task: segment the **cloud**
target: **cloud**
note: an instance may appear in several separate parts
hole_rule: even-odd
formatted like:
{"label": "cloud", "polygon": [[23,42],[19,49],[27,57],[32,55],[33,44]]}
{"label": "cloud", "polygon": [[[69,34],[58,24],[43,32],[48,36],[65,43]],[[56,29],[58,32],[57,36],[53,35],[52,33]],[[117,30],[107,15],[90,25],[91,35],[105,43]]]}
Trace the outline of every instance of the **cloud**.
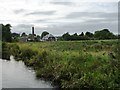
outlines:
{"label": "cloud", "polygon": [[17,27],[26,28],[33,26],[32,24],[21,24],[17,25]]}
{"label": "cloud", "polygon": [[31,31],[31,27],[35,25],[29,24],[18,24],[20,25],[13,26],[12,31],[15,32],[13,31],[20,33],[21,34],[23,32],[30,33]]}
{"label": "cloud", "polygon": [[94,24],[98,23],[98,22],[103,24],[104,23],[114,23],[118,21],[118,13],[116,12],[107,13],[103,12],[73,12],[71,13],[64,18],[69,19],[74,20],[72,19],[77,20],[79,20],[77,21],[83,20],[84,23],[89,24]]}
{"label": "cloud", "polygon": [[73,5],[75,3],[71,2],[51,2],[52,4],[59,5]]}
{"label": "cloud", "polygon": [[[57,36],[61,35],[66,32],[69,32],[71,34],[76,33],[80,34],[81,32],[85,32],[89,31],[94,33],[94,31],[99,30],[106,28],[108,28],[110,31],[115,33],[116,34],[118,33],[118,29],[117,26],[118,26],[117,22],[115,23],[109,22],[105,22],[101,20],[97,20],[95,19],[93,20],[87,21],[82,23],[78,22],[69,22],[65,23],[67,22],[63,22],[57,23],[58,22],[54,23],[48,23],[50,24],[46,27],[39,26],[41,25],[41,24],[37,26],[35,26],[35,33],[38,35],[42,35],[40,34],[44,31],[49,31],[47,32],[54,34],[52,35],[57,35]],[[34,25],[30,24],[19,24],[21,25],[13,26],[15,27],[11,30],[14,30],[16,32],[26,32],[27,34],[31,33],[31,27]]]}
{"label": "cloud", "polygon": [[114,32],[116,33],[117,29],[117,23],[118,19],[117,12],[118,14],[117,8],[118,10],[117,3],[118,2],[113,3],[117,0],[110,0],[111,2],[108,0],[104,0],[104,2],[101,2],[101,0],[96,2],[91,2],[91,0],[83,0],[88,2],[82,2],[79,0],[60,0],[62,1],[54,0],[16,0],[8,2],[10,1],[8,0],[2,0],[2,3],[0,3],[0,12],[2,12],[0,15],[1,19],[0,20],[2,24],[10,23],[12,26],[12,32],[22,32],[31,33],[31,28],[34,23],[35,27],[35,32],[38,34],[40,34],[45,30],[55,35],[59,35],[64,33],[65,32],[75,33],[74,32],[80,33],[83,31],[91,31],[89,32],[103,28],[108,28]]}
{"label": "cloud", "polygon": [[115,25],[118,21],[119,20],[109,19],[92,19],[84,21],[84,24],[89,24],[87,25],[91,24],[95,24],[96,26],[96,23],[103,24],[108,23],[112,24],[110,23],[115,23]]}
{"label": "cloud", "polygon": [[42,22],[46,22],[49,21],[45,19],[42,19],[38,20],[34,20],[34,22],[38,23]]}
{"label": "cloud", "polygon": [[31,32],[32,30],[33,25],[35,28],[35,34],[40,35],[41,35],[42,31],[43,31],[48,27],[44,25],[45,26],[41,25],[43,26],[39,25],[35,25],[35,26],[32,24],[21,24],[13,26],[12,27],[12,32],[15,32],[21,34],[24,32],[27,34],[33,33]]}
{"label": "cloud", "polygon": [[32,12],[25,14],[26,16],[31,15],[52,15],[57,11],[34,11],[36,12]]}
{"label": "cloud", "polygon": [[64,18],[76,19],[75,18],[89,17],[94,18],[92,17],[97,18],[115,18],[116,17],[118,13],[117,12],[113,13],[109,13],[99,12],[73,12],[71,13]]}
{"label": "cloud", "polygon": [[27,11],[24,9],[19,9],[12,11],[16,14],[23,13]]}
{"label": "cloud", "polygon": [[76,33],[80,34],[81,32],[85,32],[84,33],[88,31],[90,32],[94,32],[93,33],[98,30],[101,30],[105,28],[109,29],[110,31],[115,33],[116,35],[118,32],[117,24],[115,23],[101,23],[97,22],[96,24],[92,24],[82,23],[84,24],[78,23],[72,23],[60,25],[56,25],[58,26],[54,25],[54,26],[50,28],[48,27],[47,31],[50,32],[51,32],[55,35],[61,35],[66,32],[69,32],[71,34]]}

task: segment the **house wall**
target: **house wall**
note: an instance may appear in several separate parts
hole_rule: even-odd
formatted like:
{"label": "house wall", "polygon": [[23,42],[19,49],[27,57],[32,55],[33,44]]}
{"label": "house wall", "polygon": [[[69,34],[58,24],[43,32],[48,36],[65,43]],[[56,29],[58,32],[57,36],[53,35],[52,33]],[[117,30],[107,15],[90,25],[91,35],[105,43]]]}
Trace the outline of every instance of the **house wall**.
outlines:
{"label": "house wall", "polygon": [[22,37],[18,40],[21,42],[27,42],[27,38],[26,37]]}

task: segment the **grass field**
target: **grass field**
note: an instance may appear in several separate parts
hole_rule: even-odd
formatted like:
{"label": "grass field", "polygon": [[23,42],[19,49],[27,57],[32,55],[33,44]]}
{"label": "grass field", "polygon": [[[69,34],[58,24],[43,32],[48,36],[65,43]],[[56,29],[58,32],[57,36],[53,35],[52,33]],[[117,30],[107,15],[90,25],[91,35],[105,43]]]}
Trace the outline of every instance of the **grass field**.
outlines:
{"label": "grass field", "polygon": [[9,50],[11,54],[15,56],[16,60],[22,60],[26,65],[34,68],[36,73],[37,78],[44,78],[44,79],[52,81],[53,84],[58,86],[62,88],[120,88],[120,66],[119,54],[119,50],[117,46],[119,46],[119,42],[116,40],[91,40],[88,41],[64,41],[50,42],[28,43],[10,43],[5,46],[9,49]]}

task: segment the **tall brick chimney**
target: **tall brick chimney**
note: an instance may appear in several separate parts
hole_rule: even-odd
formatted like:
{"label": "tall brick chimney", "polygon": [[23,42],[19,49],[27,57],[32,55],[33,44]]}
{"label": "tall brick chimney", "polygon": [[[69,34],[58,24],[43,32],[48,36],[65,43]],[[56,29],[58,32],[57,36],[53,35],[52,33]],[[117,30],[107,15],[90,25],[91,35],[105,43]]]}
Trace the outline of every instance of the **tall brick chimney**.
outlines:
{"label": "tall brick chimney", "polygon": [[32,27],[32,35],[34,35],[34,27]]}

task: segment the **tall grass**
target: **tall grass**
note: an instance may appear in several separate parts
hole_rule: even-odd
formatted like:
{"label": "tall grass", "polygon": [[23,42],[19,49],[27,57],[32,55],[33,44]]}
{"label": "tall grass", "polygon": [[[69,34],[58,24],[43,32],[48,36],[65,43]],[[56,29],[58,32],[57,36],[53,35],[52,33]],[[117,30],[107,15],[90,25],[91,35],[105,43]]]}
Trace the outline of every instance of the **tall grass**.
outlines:
{"label": "tall grass", "polygon": [[27,66],[31,66],[35,69],[36,75],[39,78],[43,78],[52,81],[53,85],[57,85],[62,88],[120,88],[120,71],[119,66],[120,64],[118,52],[118,47],[116,47],[120,44],[116,41],[99,41],[95,40],[97,41],[72,41],[64,42],[66,41],[58,42],[52,42],[32,43],[19,43],[9,44],[11,53],[15,56],[17,60],[22,60]]}

